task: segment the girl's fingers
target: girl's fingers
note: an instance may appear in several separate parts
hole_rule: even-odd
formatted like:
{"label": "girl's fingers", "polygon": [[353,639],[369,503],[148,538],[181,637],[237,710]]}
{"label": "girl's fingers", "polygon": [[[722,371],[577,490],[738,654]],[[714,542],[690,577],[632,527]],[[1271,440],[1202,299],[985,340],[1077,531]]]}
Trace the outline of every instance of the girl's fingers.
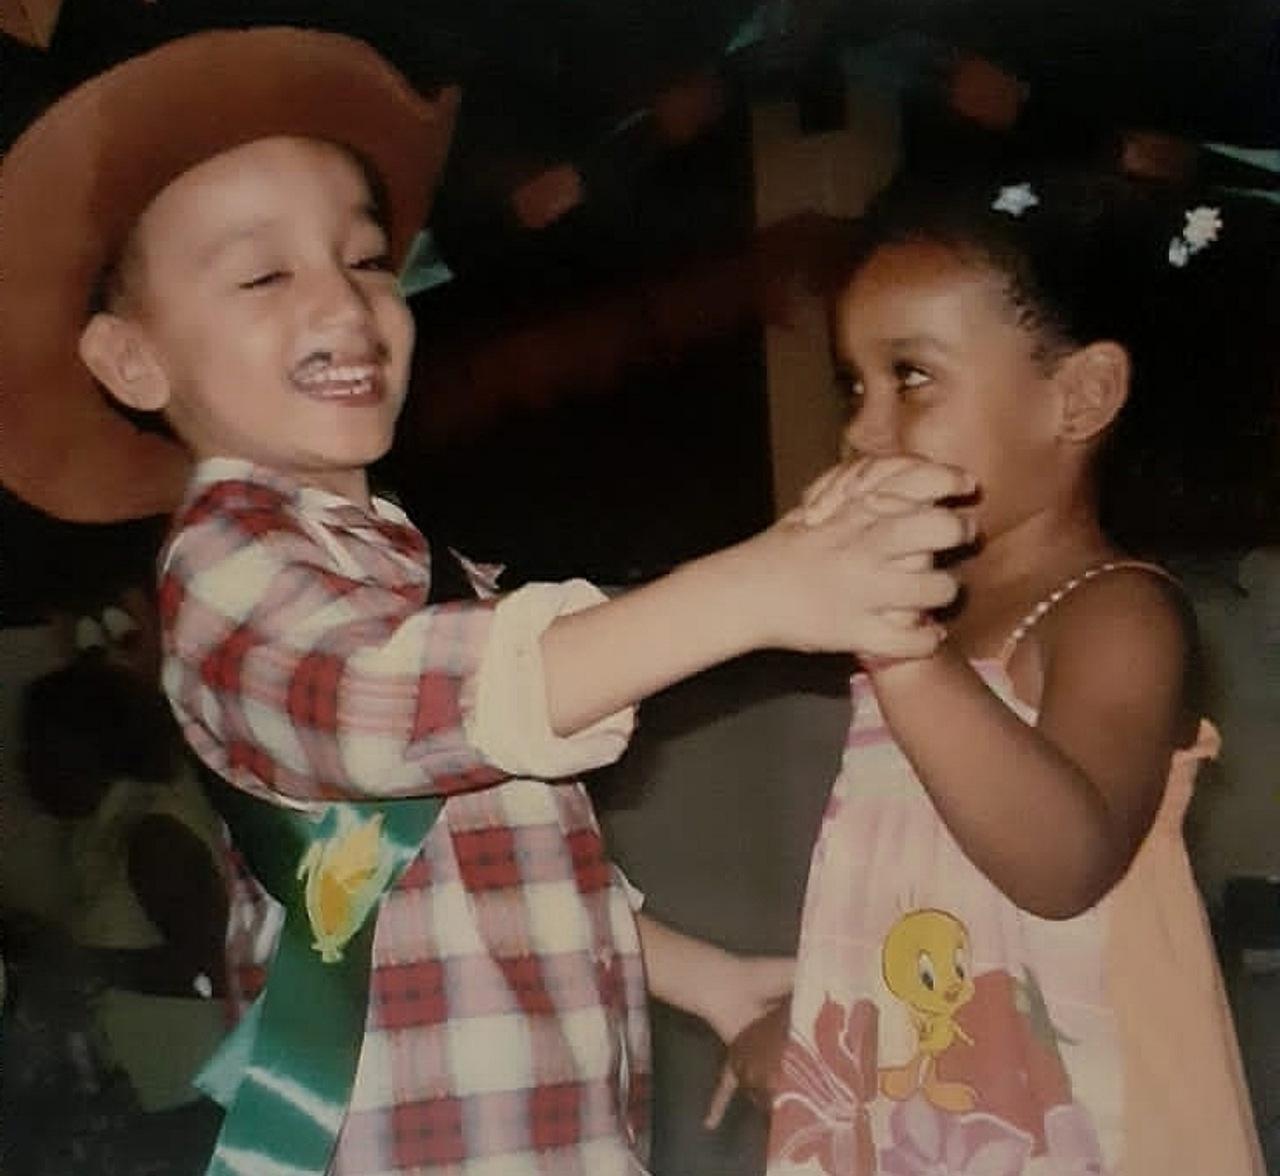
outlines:
{"label": "girl's fingers", "polygon": [[727,1060],[722,1067],[720,1077],[705,1114],[703,1124],[706,1129],[713,1130],[719,1127],[724,1115],[736,1092],[738,1083],[732,1066]]}

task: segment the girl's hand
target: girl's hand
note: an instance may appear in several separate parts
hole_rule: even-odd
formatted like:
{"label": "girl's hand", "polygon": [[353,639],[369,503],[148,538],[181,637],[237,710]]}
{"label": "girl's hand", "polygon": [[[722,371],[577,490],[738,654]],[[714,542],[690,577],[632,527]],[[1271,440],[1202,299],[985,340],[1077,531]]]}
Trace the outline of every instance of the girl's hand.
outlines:
{"label": "girl's hand", "polygon": [[704,1120],[704,1127],[710,1130],[718,1127],[734,1095],[739,1089],[762,1110],[769,1112],[780,1074],[782,1058],[788,1038],[790,1018],[790,1003],[788,999],[775,1003],[733,1039],[716,1089],[711,1098]]}

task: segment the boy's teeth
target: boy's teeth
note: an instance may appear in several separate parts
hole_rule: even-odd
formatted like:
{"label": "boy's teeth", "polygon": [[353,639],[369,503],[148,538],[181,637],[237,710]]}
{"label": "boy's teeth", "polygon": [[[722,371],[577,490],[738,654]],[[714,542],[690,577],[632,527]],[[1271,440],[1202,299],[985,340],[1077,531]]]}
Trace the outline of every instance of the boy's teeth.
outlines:
{"label": "boy's teeth", "polygon": [[307,366],[295,376],[296,382],[306,392],[334,398],[341,398],[365,395],[372,392],[377,371],[376,366],[371,364],[345,365],[331,365],[324,363],[314,363]]}
{"label": "boy's teeth", "polygon": [[308,368],[298,375],[299,382],[306,384],[318,384],[331,382],[340,383],[371,379],[375,369],[370,365],[356,365],[331,366],[325,365]]}

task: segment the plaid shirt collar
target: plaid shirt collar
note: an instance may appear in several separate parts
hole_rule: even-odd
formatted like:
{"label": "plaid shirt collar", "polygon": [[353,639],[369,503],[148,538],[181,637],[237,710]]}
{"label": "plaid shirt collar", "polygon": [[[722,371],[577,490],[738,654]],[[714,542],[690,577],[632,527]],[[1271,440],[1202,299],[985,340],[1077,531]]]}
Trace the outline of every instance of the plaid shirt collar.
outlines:
{"label": "plaid shirt collar", "polygon": [[198,462],[189,481],[180,513],[213,484],[225,482],[240,482],[270,488],[285,498],[300,511],[312,517],[323,516],[340,525],[367,525],[370,521],[398,526],[412,526],[402,509],[386,498],[372,495],[367,509],[345,497],[319,487],[308,484],[279,470],[246,459],[229,457],[209,457]]}

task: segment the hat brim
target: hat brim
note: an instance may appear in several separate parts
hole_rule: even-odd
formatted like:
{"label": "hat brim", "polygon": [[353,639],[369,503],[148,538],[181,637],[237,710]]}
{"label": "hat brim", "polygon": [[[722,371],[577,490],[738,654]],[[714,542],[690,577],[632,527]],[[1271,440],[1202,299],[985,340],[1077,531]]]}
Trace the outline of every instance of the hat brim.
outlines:
{"label": "hat brim", "polygon": [[169,512],[179,503],[191,461],[179,443],[139,430],[110,406],[77,354],[96,284],[139,216],[168,183],[201,161],[261,138],[285,135],[327,140],[351,150],[373,169],[384,187],[393,257],[398,265],[424,220],[449,147],[458,93],[451,87],[429,102],[365,43],[340,35],[289,27],[197,33],[130,60],[74,89],[31,125],[0,164],[0,482],[43,511],[72,521],[107,522]]}

